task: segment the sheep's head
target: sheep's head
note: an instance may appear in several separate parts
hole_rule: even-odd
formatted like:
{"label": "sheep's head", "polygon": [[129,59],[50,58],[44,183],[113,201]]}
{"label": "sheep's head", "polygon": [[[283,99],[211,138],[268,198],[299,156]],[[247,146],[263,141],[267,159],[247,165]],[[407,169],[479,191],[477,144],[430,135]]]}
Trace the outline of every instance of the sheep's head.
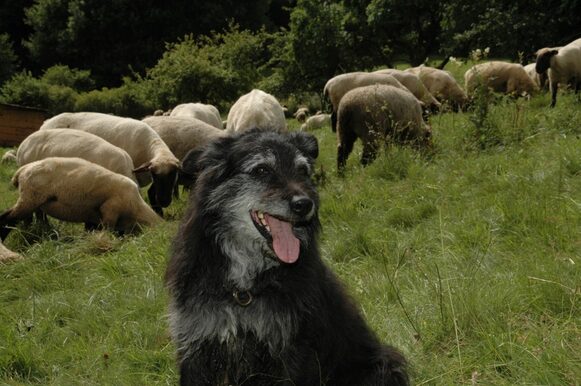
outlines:
{"label": "sheep's head", "polygon": [[558,53],[558,49],[544,48],[538,50],[536,54],[537,54],[536,64],[535,69],[537,73],[542,74],[546,72],[550,68],[551,62],[551,58]]}
{"label": "sheep's head", "polygon": [[162,208],[169,206],[172,200],[172,193],[176,183],[178,171],[181,167],[179,160],[176,158],[168,158],[156,157],[133,170],[135,174],[148,171],[151,173],[153,181],[152,185],[148,193],[152,206],[158,206]]}

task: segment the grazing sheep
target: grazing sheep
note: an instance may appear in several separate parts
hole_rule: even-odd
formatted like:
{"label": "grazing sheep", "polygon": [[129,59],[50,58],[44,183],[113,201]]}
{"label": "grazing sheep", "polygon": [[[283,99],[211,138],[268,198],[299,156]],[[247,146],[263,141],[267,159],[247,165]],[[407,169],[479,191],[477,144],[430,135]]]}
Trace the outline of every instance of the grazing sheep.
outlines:
{"label": "grazing sheep", "polygon": [[16,150],[9,150],[3,155],[0,161],[2,163],[15,163],[16,161]]}
{"label": "grazing sheep", "polygon": [[80,158],[50,157],[19,167],[11,181],[19,189],[19,197],[15,205],[0,215],[0,239],[4,240],[10,231],[10,226],[14,226],[18,221],[30,218],[35,211],[40,210],[48,215],[64,221],[85,223],[86,228],[92,229],[99,225],[124,233],[135,232],[139,226],[149,226],[158,223],[161,219],[142,199],[137,184],[125,176],[113,172],[98,165]]}
{"label": "grazing sheep", "polygon": [[529,77],[521,64],[498,61],[489,62],[478,64],[467,70],[464,76],[465,80],[465,88],[468,94],[472,94],[476,88],[481,84],[491,89],[495,92],[499,92],[521,96],[525,93],[532,96],[538,89],[534,82]]}
{"label": "grazing sheep", "polygon": [[546,84],[548,80],[547,73],[545,72],[541,74],[537,73],[536,70],[536,63],[532,63],[525,65],[524,68],[527,74],[539,89],[545,89]]}
{"label": "grazing sheep", "polygon": [[160,215],[163,209],[171,203],[173,190],[180,165],[179,161],[160,137],[150,126],[145,123],[134,119],[99,113],[87,112],[78,113],[63,113],[49,119],[43,123],[40,130],[63,128],[76,129],[92,133],[125,150],[131,157],[136,168],[137,178],[140,186],[146,186],[151,180],[149,175],[144,172],[150,172],[153,182],[148,191],[148,195],[151,205]]}
{"label": "grazing sheep", "polygon": [[187,118],[195,118],[200,120],[219,129],[223,129],[222,120],[218,109],[214,105],[199,103],[185,103],[174,107],[169,116]]}
{"label": "grazing sheep", "polygon": [[298,122],[303,123],[304,123],[309,115],[309,108],[307,107],[301,107],[297,109],[297,110],[293,115],[297,120]]}
{"label": "grazing sheep", "polygon": [[451,73],[447,71],[422,65],[420,66],[406,69],[405,71],[413,73],[419,76],[420,79],[429,92],[441,103],[447,103],[456,111],[464,108],[468,102],[468,97]]}
{"label": "grazing sheep", "polygon": [[434,112],[439,110],[441,106],[440,102],[435,98],[425,86],[419,76],[413,73],[395,69],[383,69],[374,72],[376,73],[392,75],[395,78],[413,94],[416,98],[424,103],[427,108]]}
{"label": "grazing sheep", "polygon": [[363,151],[361,162],[364,166],[372,162],[376,155],[381,140],[391,139],[396,142],[405,143],[416,143],[420,145],[430,145],[431,128],[423,122],[421,104],[411,93],[389,85],[372,85],[353,89],[345,94],[339,105],[338,112],[337,133],[338,145],[337,162],[339,173],[343,170],[354,143],[358,137],[363,141]]}
{"label": "grazing sheep", "polygon": [[326,114],[320,113],[316,115],[310,116],[306,121],[306,122],[301,125],[301,130],[311,130],[321,128],[324,126],[329,125],[331,121],[331,114]]}
{"label": "grazing sheep", "polygon": [[189,150],[202,146],[213,140],[228,135],[225,131],[217,128],[199,119],[170,116],[154,116],[142,120],[155,130],[176,157],[181,160],[186,155]]}
{"label": "grazing sheep", "polygon": [[0,243],[0,264],[5,263],[10,261],[14,261],[23,259],[23,256],[17,253],[10,250],[2,244],[1,240]]}
{"label": "grazing sheep", "polygon": [[551,93],[551,107],[555,107],[557,93],[559,85],[565,85],[571,83],[577,94],[581,86],[581,39],[577,39],[563,47],[547,48],[543,48],[537,51],[536,68],[537,73],[541,74],[548,71],[549,85]]}
{"label": "grazing sheep", "polygon": [[286,123],[283,108],[275,97],[263,91],[254,88],[251,92],[240,97],[230,109],[227,119],[227,125],[226,129],[229,133],[240,132],[255,128],[267,129],[282,132],[286,131]]}
{"label": "grazing sheep", "polygon": [[138,183],[133,172],[134,167],[132,159],[126,151],[91,133],[78,130],[60,129],[53,129],[51,130],[40,130],[33,133],[26,138],[20,145],[17,151],[17,164],[20,166],[42,159],[52,157],[78,157],[102,166],[109,170],[123,175]]}
{"label": "grazing sheep", "polygon": [[355,88],[377,84],[381,84],[390,85],[407,91],[407,88],[391,75],[378,73],[356,72],[352,72],[350,73],[340,74],[328,80],[324,87],[323,93],[326,98],[328,98],[332,106],[331,121],[331,127],[333,132],[336,132],[337,120],[337,111],[341,98],[349,91]]}

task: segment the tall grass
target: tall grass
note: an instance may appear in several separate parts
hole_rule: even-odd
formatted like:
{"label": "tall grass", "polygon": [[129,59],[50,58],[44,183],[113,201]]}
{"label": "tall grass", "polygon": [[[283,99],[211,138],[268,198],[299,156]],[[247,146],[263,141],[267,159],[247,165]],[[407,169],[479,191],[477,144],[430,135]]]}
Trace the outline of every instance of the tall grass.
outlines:
{"label": "tall grass", "polygon": [[[529,101],[500,99],[488,106],[488,124],[493,125],[496,141],[483,148],[475,135],[472,112],[443,114],[431,117],[436,151],[428,156],[409,148],[387,147],[367,169],[360,166],[361,147],[357,145],[347,164],[345,178],[338,177],[335,168],[336,146],[334,134],[327,128],[315,133],[322,149],[317,168],[327,176],[321,186],[322,254],[361,305],[363,313],[381,339],[400,348],[409,359],[414,385],[578,385],[581,378],[580,284],[581,280],[581,110],[573,95],[562,95],[556,109],[548,109],[549,99],[544,94]],[[86,234],[81,227],[52,220],[51,230],[24,229],[13,232],[5,244],[26,256],[25,260],[0,267],[0,383],[12,385],[130,385],[177,384],[173,345],[168,335],[166,317],[167,296],[162,283],[170,243],[186,204],[183,197],[170,208],[168,221],[138,237],[117,238],[108,233]],[[12,205],[18,194],[8,185],[15,166],[0,166],[0,209]],[[296,122],[288,121],[292,128],[299,128]]]}

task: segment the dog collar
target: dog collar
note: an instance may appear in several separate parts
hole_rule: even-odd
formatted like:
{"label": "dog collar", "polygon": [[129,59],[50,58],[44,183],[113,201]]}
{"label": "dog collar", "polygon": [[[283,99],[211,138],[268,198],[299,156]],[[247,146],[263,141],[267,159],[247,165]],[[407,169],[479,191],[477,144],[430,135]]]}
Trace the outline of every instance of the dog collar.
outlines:
{"label": "dog collar", "polygon": [[249,291],[242,291],[234,290],[232,294],[233,297],[237,304],[243,307],[245,307],[251,304],[254,298],[253,297],[252,293]]}

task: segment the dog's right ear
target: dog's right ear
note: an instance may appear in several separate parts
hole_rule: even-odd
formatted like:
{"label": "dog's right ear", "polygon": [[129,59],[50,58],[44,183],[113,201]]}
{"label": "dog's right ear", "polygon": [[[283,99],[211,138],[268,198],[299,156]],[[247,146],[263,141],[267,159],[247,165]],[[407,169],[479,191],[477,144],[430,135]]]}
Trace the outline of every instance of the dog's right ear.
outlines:
{"label": "dog's right ear", "polygon": [[290,142],[294,144],[304,155],[314,160],[318,157],[319,151],[318,143],[316,137],[310,133],[300,132],[294,132],[289,135]]}

